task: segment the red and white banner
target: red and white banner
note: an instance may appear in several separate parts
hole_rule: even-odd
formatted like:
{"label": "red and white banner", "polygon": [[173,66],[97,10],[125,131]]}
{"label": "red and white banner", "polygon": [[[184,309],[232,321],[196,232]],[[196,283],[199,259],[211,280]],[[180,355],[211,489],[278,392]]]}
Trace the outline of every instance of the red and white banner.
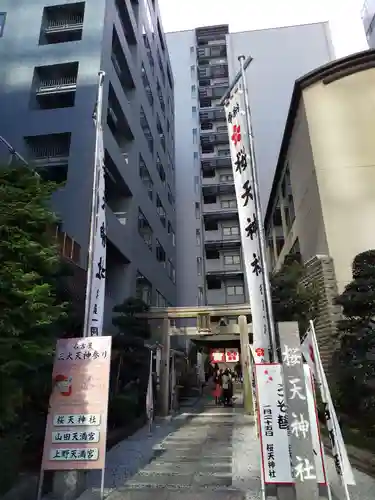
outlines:
{"label": "red and white banner", "polygon": [[225,361],[228,363],[238,363],[240,358],[239,357],[239,350],[237,349],[226,349],[225,352]]}
{"label": "red and white banner", "polygon": [[225,362],[225,354],[224,349],[212,349],[210,352],[210,359],[212,364],[218,363]]}

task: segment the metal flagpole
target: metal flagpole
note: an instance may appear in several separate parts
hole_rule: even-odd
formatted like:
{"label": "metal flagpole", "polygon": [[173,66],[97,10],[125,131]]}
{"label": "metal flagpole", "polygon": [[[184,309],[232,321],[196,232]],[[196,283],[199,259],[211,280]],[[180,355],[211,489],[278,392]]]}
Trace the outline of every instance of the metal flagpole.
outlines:
{"label": "metal flagpole", "polygon": [[90,336],[90,313],[92,302],[92,285],[94,268],[93,257],[95,239],[96,217],[97,197],[100,168],[99,158],[101,146],[101,139],[100,139],[102,120],[103,94],[104,86],[103,88],[105,72],[103,71],[98,71],[99,79],[98,92],[95,113],[96,135],[95,146],[94,167],[92,191],[89,243],[88,254],[87,279],[86,290],[84,323],[83,336],[86,337]]}
{"label": "metal flagpole", "polygon": [[[278,359],[276,336],[276,332],[272,308],[272,299],[270,283],[268,271],[266,251],[266,243],[263,224],[263,217],[261,208],[259,182],[257,168],[253,134],[249,101],[245,71],[245,56],[241,55],[238,59],[240,63],[240,74],[242,78],[242,83],[244,92],[247,133],[249,138],[250,164],[251,174],[253,179],[254,199],[255,206],[258,223],[258,227],[260,247],[260,259],[263,272],[263,284],[265,292],[267,316],[268,319],[273,361],[277,363]],[[246,62],[246,68],[250,63],[253,58],[249,58]]]}

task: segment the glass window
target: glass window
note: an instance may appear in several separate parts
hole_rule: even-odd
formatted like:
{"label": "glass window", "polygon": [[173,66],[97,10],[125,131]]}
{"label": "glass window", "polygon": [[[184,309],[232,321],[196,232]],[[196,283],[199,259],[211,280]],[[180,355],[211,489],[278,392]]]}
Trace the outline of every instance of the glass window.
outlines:
{"label": "glass window", "polygon": [[240,256],[239,254],[235,254],[233,255],[225,255],[224,258],[224,264],[227,265],[233,265],[240,264]]}
{"label": "glass window", "polygon": [[192,85],[191,87],[191,91],[192,97],[196,97],[196,85]]}
{"label": "glass window", "polygon": [[200,229],[196,229],[196,241],[197,245],[201,245],[201,236]]}
{"label": "glass window", "polygon": [[192,131],[193,137],[193,143],[196,144],[197,142],[197,130],[195,127]]}
{"label": "glass window", "polygon": [[244,295],[244,289],[242,285],[237,285],[235,286],[228,286],[226,287],[227,295],[236,296],[240,295]]}
{"label": "glass window", "polygon": [[192,65],[190,69],[191,73],[191,77],[194,78],[195,76],[195,65]]}
{"label": "glass window", "polygon": [[200,277],[202,274],[202,259],[201,257],[197,257],[197,273]]}
{"label": "glass window", "polygon": [[4,32],[5,25],[6,19],[6,13],[2,12],[1,14],[0,12],[0,37],[2,37]]}

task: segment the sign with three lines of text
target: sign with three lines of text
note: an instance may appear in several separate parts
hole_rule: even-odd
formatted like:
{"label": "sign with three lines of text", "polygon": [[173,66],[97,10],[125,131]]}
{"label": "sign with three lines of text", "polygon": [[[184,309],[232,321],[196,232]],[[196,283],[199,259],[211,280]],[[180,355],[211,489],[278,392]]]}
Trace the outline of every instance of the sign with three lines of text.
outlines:
{"label": "sign with three lines of text", "polygon": [[263,272],[260,254],[259,225],[263,223],[257,220],[254,198],[254,187],[251,169],[250,144],[246,129],[246,120],[244,91],[237,85],[231,93],[225,103],[225,110],[229,135],[231,156],[240,226],[242,248],[250,301],[253,329],[253,335],[254,359],[255,363],[262,363],[269,360],[269,330],[267,318],[265,292],[263,282]]}

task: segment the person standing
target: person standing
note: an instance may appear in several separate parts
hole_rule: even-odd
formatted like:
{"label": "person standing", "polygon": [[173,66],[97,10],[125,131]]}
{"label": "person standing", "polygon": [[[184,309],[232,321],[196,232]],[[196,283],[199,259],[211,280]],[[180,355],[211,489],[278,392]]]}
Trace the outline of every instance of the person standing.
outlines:
{"label": "person standing", "polygon": [[231,377],[228,369],[226,369],[222,377],[222,384],[223,396],[224,406],[229,406],[231,401]]}

